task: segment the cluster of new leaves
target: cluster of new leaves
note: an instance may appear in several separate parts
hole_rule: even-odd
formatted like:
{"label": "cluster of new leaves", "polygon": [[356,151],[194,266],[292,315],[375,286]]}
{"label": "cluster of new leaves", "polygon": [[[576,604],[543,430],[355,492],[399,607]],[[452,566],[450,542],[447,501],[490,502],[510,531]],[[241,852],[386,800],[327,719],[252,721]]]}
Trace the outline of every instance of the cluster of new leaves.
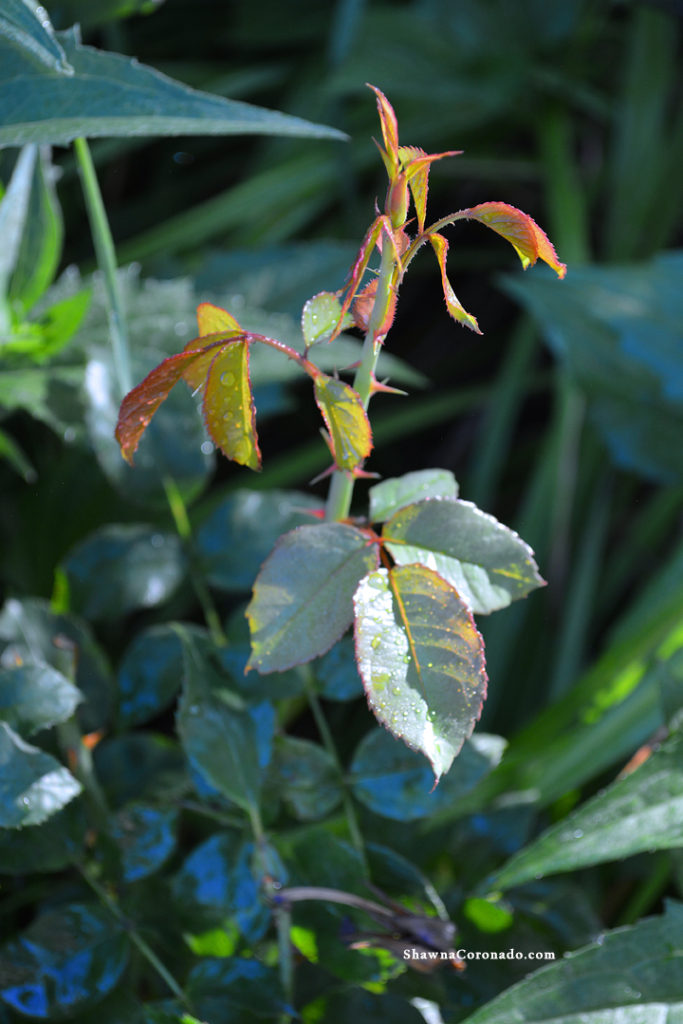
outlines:
{"label": "cluster of new leaves", "polygon": [[[542,584],[530,549],[511,531],[469,503],[458,500],[453,476],[439,472],[425,482],[419,474],[378,485],[370,491],[371,508],[365,523],[333,522],[304,526],[282,536],[258,576],[247,614],[252,636],[252,652],[248,667],[263,673],[286,670],[328,652],[353,622],[357,662],[370,707],[384,727],[429,758],[437,780],[449,767],[479,717],[486,691],[484,649],[472,615],[490,613]],[[307,356],[312,344],[334,337],[351,322],[366,333],[366,342],[376,354],[393,321],[397,292],[405,270],[420,247],[429,241],[438,260],[447,308],[453,318],[481,334],[476,320],[458,301],[445,272],[448,243],[440,229],[461,219],[477,219],[511,242],[526,269],[540,257],[562,277],[566,270],[545,234],[529,216],[504,203],[487,203],[453,214],[425,228],[430,164],[456,151],[428,154],[416,147],[399,145],[396,114],[384,95],[372,86],[376,95],[384,145],[379,149],[390,180],[384,210],[368,229],[346,285],[338,294],[320,293],[305,305],[302,318],[304,354],[271,338],[245,331],[229,313],[205,302],[198,311],[200,337],[153,370],[123,401],[116,433],[125,458],[130,460],[153,413],[180,378],[202,396],[203,417],[210,437],[226,456],[255,470],[261,467],[249,370],[250,345],[261,342],[295,360],[312,379],[335,468],[353,476],[361,475],[373,442],[363,400],[351,386],[322,372]],[[362,286],[375,247],[382,253],[383,276]],[[416,211],[417,233],[411,239],[406,230],[410,198]],[[370,392],[383,387],[373,377]],[[384,523],[379,535],[372,524]]]}
{"label": "cluster of new leaves", "polygon": [[[199,337],[189,342],[183,351],[164,360],[137,386],[126,395],[121,406],[115,434],[124,457],[130,463],[149,422],[174,385],[182,378],[194,392],[202,394],[202,412],[207,431],[213,442],[227,458],[255,470],[262,466],[255,423],[255,412],[249,368],[250,345],[259,343],[272,347],[299,364],[313,381],[315,399],[324,420],[327,440],[337,469],[355,472],[372,448],[371,431],[365,410],[353,389],[342,381],[323,372],[304,355],[277,340],[244,330],[230,313],[210,303],[202,303],[197,309]],[[329,318],[331,307],[336,321],[341,310],[334,296],[321,295],[308,302],[303,317],[304,339],[307,346],[317,340],[320,319]]]}

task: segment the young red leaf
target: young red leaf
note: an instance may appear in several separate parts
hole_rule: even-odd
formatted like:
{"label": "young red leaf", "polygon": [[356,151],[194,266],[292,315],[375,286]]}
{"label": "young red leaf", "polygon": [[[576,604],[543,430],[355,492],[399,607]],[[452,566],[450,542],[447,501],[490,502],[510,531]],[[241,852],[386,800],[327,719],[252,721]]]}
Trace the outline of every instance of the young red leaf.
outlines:
{"label": "young red leaf", "polygon": [[368,83],[369,88],[376,94],[377,104],[381,125],[387,160],[385,162],[390,178],[394,178],[399,168],[398,145],[398,127],[395,112],[384,94],[376,87]]}
{"label": "young red leaf", "polygon": [[[243,334],[243,330],[234,317],[225,310],[210,303],[206,302],[200,304],[197,309],[197,317],[200,338],[214,341],[229,340]],[[182,376],[194,393],[201,390],[205,385],[210,366],[216,354],[215,350],[207,348],[205,358],[190,364]],[[187,345],[185,351],[199,347],[196,340]]]}
{"label": "young red leaf", "polygon": [[419,233],[421,234],[424,228],[428,190],[428,180],[431,163],[445,157],[459,155],[463,151],[448,151],[437,154],[426,154],[420,147],[401,146],[399,150],[399,154],[413,198],[417,216]]}
{"label": "young red leaf", "polygon": [[229,459],[255,470],[261,469],[261,457],[255,427],[255,412],[249,375],[249,343],[246,337],[226,343],[214,357],[207,375],[203,401],[203,413],[206,427],[210,437]]}
{"label": "young red leaf", "polygon": [[369,454],[372,448],[372,436],[369,421],[358,394],[347,384],[339,380],[320,373],[314,381],[314,389],[315,399],[324,419],[329,436],[329,443],[336,465],[339,469],[354,470]]}
{"label": "young red leaf", "polygon": [[443,292],[449,314],[458,322],[463,324],[475,332],[481,334],[476,318],[465,310],[455,295],[446,274],[446,260],[448,249],[448,242],[442,235],[435,233],[428,236],[437,257],[441,273]]}
{"label": "young red leaf", "polygon": [[121,448],[121,452],[125,460],[131,464],[141,438],[152,417],[173,387],[189,368],[205,354],[203,349],[187,350],[167,358],[146,376],[143,381],[129,392],[122,401],[115,431],[115,436]]}
{"label": "young red leaf", "polygon": [[463,216],[468,219],[474,219],[486,225],[510,242],[516,250],[525,269],[535,264],[538,258],[547,263],[562,280],[566,273],[566,265],[560,262],[553,246],[547,236],[530,216],[510,205],[500,202],[488,202],[464,211]]}

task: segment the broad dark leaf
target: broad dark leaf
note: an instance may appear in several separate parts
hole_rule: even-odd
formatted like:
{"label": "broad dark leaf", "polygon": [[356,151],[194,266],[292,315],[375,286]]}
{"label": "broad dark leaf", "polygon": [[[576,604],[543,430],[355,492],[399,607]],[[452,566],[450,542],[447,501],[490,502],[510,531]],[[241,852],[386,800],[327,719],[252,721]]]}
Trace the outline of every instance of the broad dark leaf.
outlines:
{"label": "broad dark leaf", "polygon": [[248,666],[262,672],[281,671],[324,654],[346,631],[353,618],[353,594],[360,579],[378,564],[377,545],[369,544],[367,536],[353,527],[338,522],[300,527],[282,537],[259,573],[247,612],[252,638],[252,654]]}
{"label": "broad dark leaf", "polygon": [[662,917],[650,917],[631,927],[620,928],[607,933],[596,942],[572,953],[558,962],[535,972],[465,1019],[464,1024],[571,1024],[580,1020],[582,1024],[640,1024],[645,1021],[674,1020],[683,1011],[683,979],[682,962],[683,909],[680,904],[671,902]]}
{"label": "broad dark leaf", "polygon": [[679,733],[653,754],[637,769],[594,797],[544,833],[521,851],[490,880],[491,888],[506,889],[543,875],[572,870],[649,851],[675,848],[683,845],[683,736]]}
{"label": "broad dark leaf", "polygon": [[117,984],[127,964],[129,951],[128,938],[120,925],[107,910],[96,905],[69,904],[45,911],[18,937],[3,948],[3,974],[0,983],[0,999],[22,1016],[46,1020],[62,1020],[102,1000]]}
{"label": "broad dark leaf", "polygon": [[191,970],[187,982],[187,994],[200,1017],[214,1024],[234,1024],[237,1020],[244,1024],[255,1024],[264,1018],[276,1020],[284,1014],[286,1007],[277,970],[262,964],[257,960],[236,957],[227,959],[214,959],[206,957]]}
{"label": "broad dark leaf", "polygon": [[71,718],[83,697],[79,690],[60,672],[45,663],[29,663],[0,671],[0,718],[21,734],[29,736],[33,733]]}
{"label": "broad dark leaf", "polygon": [[361,695],[363,691],[361,679],[356,661],[352,636],[345,636],[324,655],[319,659],[315,661],[312,667],[319,692],[326,700],[344,701],[352,700]]}
{"label": "broad dark leaf", "polygon": [[15,876],[24,876],[30,873],[48,873],[61,871],[83,855],[86,843],[87,821],[82,799],[76,798],[42,824],[23,829],[0,830],[0,873]]}
{"label": "broad dark leaf", "polygon": [[81,792],[81,786],[66,768],[61,765],[50,755],[27,743],[4,722],[0,722],[0,828],[21,828],[25,826],[41,824],[58,811]]}
{"label": "broad dark leaf", "polygon": [[174,851],[177,839],[176,832],[178,812],[173,808],[164,808],[138,804],[129,804],[119,811],[112,822],[111,834],[120,849],[123,880],[127,882],[135,882],[156,872],[168,859]]}
{"label": "broad dark leaf", "polygon": [[323,818],[333,810],[341,800],[342,791],[339,771],[329,754],[319,745],[310,741],[286,735],[276,738],[270,777],[269,793],[278,795],[294,818],[305,821]]}
{"label": "broad dark leaf", "polygon": [[90,619],[119,618],[136,609],[153,607],[168,599],[183,579],[185,568],[180,542],[177,537],[145,525],[129,524],[109,524],[100,528],[75,546],[67,556],[63,564],[69,580],[72,605]]}
{"label": "broad dark leaf", "polygon": [[56,33],[56,43],[73,69],[73,74],[64,74],[36,62],[30,51],[13,47],[0,38],[1,54],[0,146],[15,146],[30,142],[65,145],[77,137],[132,136],[266,134],[344,139],[344,135],[334,129],[244,103],[197,91],[129,58],[83,46],[76,30]]}
{"label": "broad dark leaf", "polygon": [[147,732],[139,731],[106,738],[95,747],[94,759],[97,776],[112,807],[121,807],[138,800],[168,802],[177,793],[184,793],[189,785],[185,759],[177,742],[167,737]]}
{"label": "broad dark leaf", "polygon": [[181,685],[182,675],[181,659],[182,647],[177,633],[171,624],[163,624],[143,630],[137,634],[125,651],[119,665],[117,674],[119,699],[117,718],[120,727],[128,727],[141,724],[156,716],[168,708],[173,701]]}
{"label": "broad dark leaf", "polygon": [[432,570],[420,565],[408,565],[372,572],[359,585],[354,598],[356,651],[369,705],[379,722],[410,747],[423,753],[432,765],[436,781],[446,772],[479,718],[486,690],[483,643],[469,611],[453,588]]}
{"label": "broad dark leaf", "polygon": [[511,530],[469,502],[457,500],[427,499],[405,507],[393,515],[383,528],[383,534],[393,558],[401,565],[419,563],[432,569],[450,583],[475,614],[487,614],[525,596],[533,589],[543,584],[530,548]]}

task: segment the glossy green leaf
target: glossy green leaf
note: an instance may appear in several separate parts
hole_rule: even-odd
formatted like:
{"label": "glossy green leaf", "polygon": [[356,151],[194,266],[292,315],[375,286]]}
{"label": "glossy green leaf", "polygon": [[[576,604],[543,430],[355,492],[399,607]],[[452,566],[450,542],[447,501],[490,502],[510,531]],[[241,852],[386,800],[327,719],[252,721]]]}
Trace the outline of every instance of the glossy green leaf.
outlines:
{"label": "glossy green leaf", "polygon": [[256,579],[252,599],[247,610],[252,639],[252,652],[248,666],[261,672],[280,671],[322,655],[343,635],[353,619],[352,597],[359,580],[376,566],[378,558],[377,546],[369,544],[366,535],[353,527],[338,523],[298,527],[281,538]]}
{"label": "glossy green leaf", "polygon": [[110,833],[120,850],[121,858],[122,877],[125,882],[135,882],[157,872],[174,852],[177,840],[176,830],[178,813],[176,809],[149,806],[137,803],[125,806],[117,814],[111,824]]}
{"label": "glossy green leaf", "polygon": [[212,440],[229,459],[255,470],[261,468],[261,458],[255,426],[255,410],[249,375],[249,343],[245,340],[233,342],[222,348],[212,361],[206,381],[202,406],[207,430]]}
{"label": "glossy green leaf", "polygon": [[339,770],[326,750],[311,741],[285,735],[276,738],[270,778],[269,792],[278,795],[294,818],[305,821],[322,818],[331,812],[342,799],[342,791]]}
{"label": "glossy green leaf", "polygon": [[401,565],[420,563],[437,572],[455,588],[462,599],[475,614],[487,614],[525,596],[533,589],[543,584],[530,548],[511,530],[469,502],[433,499],[428,499],[400,509],[384,526],[383,534],[393,558]]}
{"label": "glossy green leaf", "polygon": [[401,509],[412,503],[429,498],[457,499],[458,485],[453,474],[447,469],[427,469],[410,472],[400,477],[383,480],[369,489],[369,502],[370,506],[369,517],[372,522],[381,522],[388,519]]}
{"label": "glossy green leaf", "polygon": [[177,723],[183,746],[189,759],[217,790],[248,812],[257,809],[265,764],[269,758],[258,749],[257,726],[240,696],[232,692],[211,658],[205,644],[181,627],[177,627],[183,648],[183,688]]}
{"label": "glossy green leaf", "polygon": [[[341,317],[341,302],[335,293],[321,292],[306,301],[303,308],[301,323],[304,340],[307,347],[329,337],[338,325]],[[353,326],[353,318],[346,313],[341,329]]]}
{"label": "glossy green leaf", "polygon": [[[14,598],[8,600],[0,611],[0,647],[4,648],[4,661],[8,664],[40,662],[48,664],[71,677],[75,651],[78,655],[76,659],[76,686],[86,701],[78,707],[78,716],[85,733],[101,728],[108,720],[112,703],[111,670],[103,653],[96,643],[90,630],[84,621],[73,615],[53,614],[48,602],[33,598],[20,601]],[[59,635],[66,637],[73,645],[71,649],[61,649],[55,645],[54,640]]]}
{"label": "glossy green leaf", "polygon": [[683,735],[679,733],[653,754],[636,770],[613,784],[546,831],[516,855],[489,881],[493,889],[505,889],[544,875],[570,870],[634,855],[641,852],[675,848],[683,845]]}
{"label": "glossy green leaf", "polygon": [[451,769],[433,793],[433,776],[423,758],[397,741],[387,731],[372,729],[356,748],[350,767],[349,779],[355,797],[376,814],[399,821],[414,820],[425,817],[440,809],[453,805],[499,762],[504,748],[504,742],[501,738],[478,733],[465,743]]}
{"label": "glossy green leaf", "polygon": [[162,135],[207,135],[268,134],[343,139],[344,135],[338,131],[294,117],[194,90],[126,57],[82,45],[75,30],[57,33],[56,39],[73,71],[72,75],[61,74],[38,64],[23,52],[4,46],[2,56],[0,115],[0,146],[15,146],[30,142],[64,145],[79,137]]}
{"label": "glossy green leaf", "polygon": [[129,949],[128,939],[122,927],[108,910],[97,905],[71,904],[56,907],[43,913],[17,938],[4,947],[0,999],[22,1016],[53,1021],[64,1019],[102,1000],[119,982],[128,961]]}
{"label": "glossy green leaf", "polygon": [[362,681],[359,674],[352,637],[349,635],[344,637],[319,659],[315,661],[312,667],[319,693],[327,700],[340,701],[346,701],[354,699],[362,694]]}
{"label": "glossy green leaf", "polygon": [[61,765],[50,755],[27,743],[4,722],[0,722],[0,828],[19,828],[44,822],[80,793],[81,786],[68,770]]}
{"label": "glossy green leaf", "polygon": [[[271,922],[272,910],[261,898],[262,876],[263,871],[253,842],[244,842],[236,833],[220,832],[205,840],[190,853],[173,877],[172,884],[173,899],[183,922],[195,934],[204,929],[225,925],[230,920],[235,922],[241,934],[249,941],[258,941],[266,932]],[[276,874],[281,884],[286,880],[285,867],[279,864]],[[270,847],[267,852],[270,860],[278,859],[275,851]]]}
{"label": "glossy green leaf", "polygon": [[81,291],[45,309],[35,321],[18,324],[4,346],[4,351],[7,356],[19,356],[30,359],[37,364],[43,363],[60,353],[69,343],[80,326],[86,312],[90,297],[88,291]]}
{"label": "glossy green leaf", "polygon": [[73,73],[44,8],[33,0],[5,0],[0,17],[0,39],[35,59],[47,69],[67,76]]}
{"label": "glossy green leaf", "polygon": [[212,1024],[230,1024],[238,1020],[243,1024],[255,1024],[263,1018],[277,1020],[283,1013],[286,1007],[281,988],[280,976],[275,968],[265,966],[257,960],[237,957],[214,959],[206,957],[192,969],[187,979],[187,995],[199,1016]]}
{"label": "glossy green leaf", "polygon": [[185,569],[181,546],[177,537],[144,525],[124,525],[110,524],[102,527],[76,545],[67,556],[63,564],[68,577],[72,604],[82,614],[90,619],[119,618],[136,609],[153,607],[167,600],[174,592],[184,577]]}
{"label": "glossy green leaf", "polygon": [[310,513],[321,508],[320,502],[309,495],[294,491],[271,490],[267,492],[239,490],[230,494],[215,505],[209,515],[202,519],[196,529],[195,537],[199,563],[208,580],[213,586],[229,591],[245,592],[250,590],[260,568],[280,536],[298,526],[312,521]]}
{"label": "glossy green leaf", "polygon": [[683,924],[683,909],[679,903],[668,903],[664,916],[645,919],[632,927],[621,928],[608,932],[592,944],[568,954],[558,962],[538,970],[466,1018],[462,1024],[557,1024],[643,1024],[651,1021],[678,1020],[683,1012],[683,973],[681,969]]}
{"label": "glossy green leaf", "polygon": [[66,720],[72,716],[83,697],[77,688],[62,674],[47,664],[33,663],[0,670],[0,718],[21,734],[28,735]]}
{"label": "glossy green leaf", "polygon": [[379,722],[410,747],[423,753],[431,763],[436,781],[446,772],[479,718],[486,692],[486,678],[483,643],[468,609],[451,586],[432,570],[419,564],[372,571],[359,585],[354,598],[356,651],[369,705]]}
{"label": "glossy green leaf", "polygon": [[117,677],[119,698],[117,717],[120,727],[128,727],[141,724],[161,713],[172,703],[181,685],[182,673],[180,662],[182,649],[178,635],[171,624],[161,624],[139,632],[125,651],[119,665]]}
{"label": "glossy green leaf", "polygon": [[322,414],[328,432],[332,453],[338,468],[352,470],[359,466],[372,450],[372,436],[369,421],[358,394],[347,384],[338,379],[321,374],[314,381],[315,400]]}

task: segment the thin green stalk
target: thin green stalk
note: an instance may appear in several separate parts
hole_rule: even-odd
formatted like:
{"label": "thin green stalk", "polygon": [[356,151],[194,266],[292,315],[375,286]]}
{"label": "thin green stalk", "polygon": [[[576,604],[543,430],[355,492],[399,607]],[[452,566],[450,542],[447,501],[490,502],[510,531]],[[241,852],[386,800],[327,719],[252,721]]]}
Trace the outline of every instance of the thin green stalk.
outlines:
{"label": "thin green stalk", "polygon": [[[292,947],[290,936],[291,926],[291,913],[286,907],[282,906],[277,909],[275,915],[276,927],[277,931],[279,971],[285,998],[288,1004],[292,1006],[294,999],[294,967]],[[288,1024],[292,1019],[291,1014],[284,1012],[279,1019],[281,1024]]]}
{"label": "thin green stalk", "polygon": [[[375,336],[386,319],[390,305],[394,283],[395,258],[392,246],[386,241],[383,247],[375,300],[363,346],[360,363],[355,374],[353,387],[360,398],[364,409],[367,410],[371,396],[375,370],[381,349],[381,343],[375,343]],[[342,470],[337,470],[333,475],[329,491],[326,508],[326,520],[337,521],[347,518],[349,514],[355,481],[352,475]]]}
{"label": "thin green stalk", "polygon": [[218,646],[227,646],[227,640],[213,599],[202,574],[198,568],[191,525],[183,497],[175,481],[170,477],[166,477],[163,482],[166,495],[177,532],[183,543],[187,553],[190,579],[202,609],[213,642]]}
{"label": "thin green stalk", "polygon": [[84,880],[93,890],[103,904],[123,926],[131,941],[150,965],[163,980],[173,994],[189,1012],[193,1013],[193,1008],[178,982],[137,930],[134,924],[123,912],[116,901],[102,885],[81,866],[77,866]]}
{"label": "thin green stalk", "polygon": [[[343,769],[332,734],[321,706],[310,675],[307,674],[306,690],[309,704],[324,746],[339,772],[339,776],[343,780]],[[346,820],[352,842],[363,864],[365,871],[369,876],[369,869],[365,847],[355,809],[344,782],[342,788],[342,801]]]}
{"label": "thin green stalk", "polygon": [[110,330],[115,370],[121,396],[132,389],[132,375],[124,306],[117,273],[116,255],[110,228],[89,147],[85,138],[76,138],[74,142],[74,149],[82,184],[98,265],[102,275],[107,298]]}

